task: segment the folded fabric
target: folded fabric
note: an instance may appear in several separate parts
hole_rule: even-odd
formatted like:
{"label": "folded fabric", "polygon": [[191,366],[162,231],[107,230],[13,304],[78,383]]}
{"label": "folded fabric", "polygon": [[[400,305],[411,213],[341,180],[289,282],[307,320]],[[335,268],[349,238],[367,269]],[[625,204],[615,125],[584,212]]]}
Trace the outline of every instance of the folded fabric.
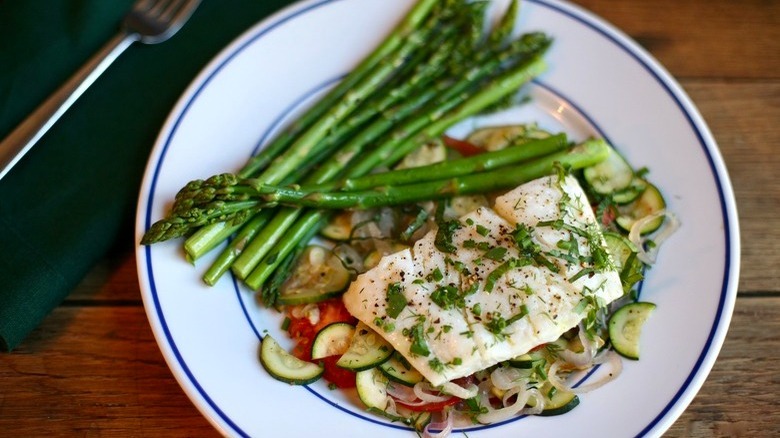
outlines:
{"label": "folded fabric", "polygon": [[[148,155],[166,116],[188,84],[218,51],[257,21],[292,2],[288,0],[204,0],[187,24],[170,41],[152,46],[133,44],[95,83],[0,183],[0,350],[11,350],[65,297],[99,259],[121,240],[132,240],[135,201]],[[133,1],[73,0],[28,0],[0,2],[0,139],[4,137],[118,30],[121,19]]]}

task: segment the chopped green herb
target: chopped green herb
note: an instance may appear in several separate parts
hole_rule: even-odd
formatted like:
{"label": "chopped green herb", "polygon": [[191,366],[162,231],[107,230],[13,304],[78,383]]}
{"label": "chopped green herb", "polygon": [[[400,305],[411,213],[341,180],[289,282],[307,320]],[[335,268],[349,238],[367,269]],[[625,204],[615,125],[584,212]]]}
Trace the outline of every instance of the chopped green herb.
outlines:
{"label": "chopped green herb", "polygon": [[421,321],[411,328],[411,332],[412,342],[410,348],[410,352],[413,354],[426,357],[430,355],[430,351],[425,340],[424,325]]}
{"label": "chopped green herb", "polygon": [[443,221],[438,224],[438,229],[435,236],[434,243],[435,247],[439,250],[446,253],[453,253],[458,249],[452,242],[454,232],[462,227],[462,224],[457,220],[450,220],[448,221]]}
{"label": "chopped green herb", "polygon": [[480,224],[479,223],[476,227],[476,229],[477,233],[484,237],[485,236],[487,236],[490,232],[490,230],[486,227]]}
{"label": "chopped green herb", "polygon": [[483,257],[496,261],[502,261],[507,251],[507,248],[501,247],[494,247],[485,253]]}
{"label": "chopped green herb", "polygon": [[388,284],[386,297],[387,301],[387,315],[393,318],[397,318],[399,314],[403,311],[407,304],[406,299],[403,294],[403,286],[398,282]]}

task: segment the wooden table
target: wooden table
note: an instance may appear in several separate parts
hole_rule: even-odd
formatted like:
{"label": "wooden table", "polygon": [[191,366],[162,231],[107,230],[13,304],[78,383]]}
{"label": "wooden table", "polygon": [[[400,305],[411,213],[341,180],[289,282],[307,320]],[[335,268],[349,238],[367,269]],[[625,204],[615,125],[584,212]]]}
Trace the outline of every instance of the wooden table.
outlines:
{"label": "wooden table", "polygon": [[[578,0],[581,5],[616,25],[650,51],[679,81],[702,112],[720,146],[732,178],[740,214],[742,241],[742,269],[735,312],[725,344],[710,376],[688,409],[666,434],[671,437],[752,436],[780,436],[780,218],[780,155],[774,150],[780,146],[780,2],[761,0]],[[124,240],[89,274],[75,291],[13,353],[0,355],[0,435],[27,436],[213,436],[217,434],[182,392],[163,360],[146,320],[137,281],[130,230]]]}

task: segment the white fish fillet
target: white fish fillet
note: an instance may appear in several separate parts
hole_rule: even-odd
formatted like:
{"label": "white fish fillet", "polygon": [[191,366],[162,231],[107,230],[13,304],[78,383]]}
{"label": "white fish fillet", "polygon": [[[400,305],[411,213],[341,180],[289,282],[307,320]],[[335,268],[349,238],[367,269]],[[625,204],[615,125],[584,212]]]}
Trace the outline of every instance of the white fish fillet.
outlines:
{"label": "white fish fillet", "polygon": [[[525,353],[534,347],[555,340],[578,323],[587,314],[580,303],[586,295],[594,302],[604,305],[621,296],[623,291],[618,274],[613,268],[593,270],[587,259],[593,248],[604,249],[603,237],[584,193],[575,178],[551,176],[531,181],[496,199],[493,209],[482,207],[460,218],[460,227],[454,230],[448,240],[456,250],[445,253],[436,247],[436,230],[429,232],[411,248],[384,257],[377,266],[357,278],[343,296],[347,310],[382,336],[434,385],[439,385]],[[530,240],[543,255],[544,262],[532,261],[527,250],[521,248],[513,234],[520,226],[531,231]],[[387,305],[389,289],[401,292],[407,303],[403,307]],[[550,254],[579,254],[574,261]],[[558,247],[561,241],[577,248],[565,251]]]}

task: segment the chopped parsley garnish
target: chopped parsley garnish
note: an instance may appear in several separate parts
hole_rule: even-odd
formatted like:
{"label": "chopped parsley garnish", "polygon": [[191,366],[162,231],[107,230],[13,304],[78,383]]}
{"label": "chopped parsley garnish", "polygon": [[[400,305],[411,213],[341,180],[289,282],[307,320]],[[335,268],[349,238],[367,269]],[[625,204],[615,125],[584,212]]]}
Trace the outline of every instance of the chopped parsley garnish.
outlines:
{"label": "chopped parsley garnish", "polygon": [[525,317],[529,313],[528,309],[525,305],[521,305],[520,312],[506,320],[501,314],[495,313],[489,314],[490,320],[485,323],[485,327],[496,336],[501,337],[504,335],[504,331],[507,327]]}
{"label": "chopped parsley garnish", "polygon": [[393,318],[397,318],[399,314],[403,311],[407,304],[406,299],[403,294],[403,286],[398,282],[388,284],[386,296],[387,302],[387,315]]}
{"label": "chopped parsley garnish", "polygon": [[504,257],[507,251],[507,248],[501,247],[495,247],[484,253],[484,257],[491,260],[497,261],[501,261]]}
{"label": "chopped parsley garnish", "polygon": [[410,348],[410,352],[413,354],[426,357],[430,355],[430,351],[427,345],[425,337],[425,331],[423,322],[419,322],[411,328],[410,334],[412,342]]}
{"label": "chopped parsley garnish", "polygon": [[485,291],[490,293],[494,289],[496,282],[504,275],[511,270],[528,264],[528,261],[524,259],[519,259],[513,258],[506,261],[500,265],[496,268],[487,276],[485,284]]}
{"label": "chopped parsley garnish", "polygon": [[462,224],[457,220],[449,220],[447,221],[443,221],[438,224],[438,229],[434,240],[434,244],[437,249],[445,253],[453,253],[458,249],[452,242],[453,236],[455,231],[462,228]]}
{"label": "chopped parsley garnish", "polygon": [[451,285],[445,285],[437,288],[430,296],[432,301],[444,310],[456,307],[464,307],[463,299],[458,288]]}

